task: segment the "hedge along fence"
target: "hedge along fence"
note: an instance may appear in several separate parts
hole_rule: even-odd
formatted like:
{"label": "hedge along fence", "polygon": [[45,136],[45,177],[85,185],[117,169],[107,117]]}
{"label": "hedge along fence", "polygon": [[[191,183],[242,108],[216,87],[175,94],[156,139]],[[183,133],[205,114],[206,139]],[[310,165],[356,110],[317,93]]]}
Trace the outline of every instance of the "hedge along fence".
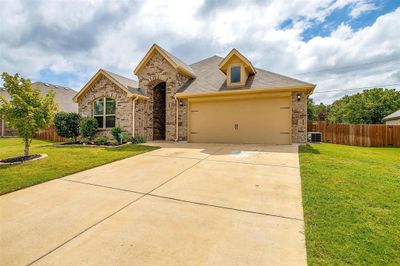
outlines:
{"label": "hedge along fence", "polygon": [[53,125],[48,128],[44,130],[38,131],[40,132],[35,133],[35,138],[39,139],[52,141],[59,142],[63,142],[67,141],[67,139],[60,136],[56,133],[54,125]]}
{"label": "hedge along fence", "polygon": [[314,121],[309,121],[307,127],[309,132],[312,131],[322,132],[322,141],[336,144],[340,144],[356,146],[378,147],[389,146],[400,147],[400,125],[367,124],[328,124],[324,121],[312,122]]}

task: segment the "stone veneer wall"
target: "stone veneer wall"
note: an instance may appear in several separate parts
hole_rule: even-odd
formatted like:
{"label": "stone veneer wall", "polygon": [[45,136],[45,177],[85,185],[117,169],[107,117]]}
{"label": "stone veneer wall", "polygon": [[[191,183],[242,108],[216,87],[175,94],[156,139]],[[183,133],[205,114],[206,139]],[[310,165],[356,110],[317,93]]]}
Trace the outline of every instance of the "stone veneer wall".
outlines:
{"label": "stone veneer wall", "polygon": [[146,135],[145,127],[147,119],[145,116],[146,114],[146,106],[147,100],[142,99],[138,99],[135,103],[135,136],[140,136],[145,137]]}
{"label": "stone veneer wall", "polygon": [[[176,90],[188,80],[188,78],[176,71],[174,67],[156,51],[137,76],[139,79],[139,87],[144,90],[149,98],[144,104],[144,106],[136,107],[138,112],[140,107],[144,109],[143,116],[137,112],[136,115],[140,118],[140,122],[138,118],[136,124],[139,128],[135,129],[135,132],[143,132],[146,140],[153,140],[153,90],[155,86],[162,82],[166,82],[166,141],[174,141],[176,137],[176,132],[175,128],[176,122],[176,105],[175,96]],[[184,120],[178,122],[184,123]],[[141,127],[141,123],[143,123],[143,127]]]}
{"label": "stone veneer wall", "polygon": [[188,131],[188,101],[184,99],[181,100],[184,106],[179,106],[178,114],[178,118],[179,124],[178,122],[179,134],[179,141],[187,141]]}
{"label": "stone veneer wall", "polygon": [[[132,109],[133,107],[131,98],[127,97],[127,94],[116,85],[107,78],[105,76],[101,75],[98,79],[89,89],[79,100],[79,114],[83,117],[92,117],[93,113],[93,103],[97,98],[104,97],[112,98],[116,100],[116,127],[120,127],[127,135],[132,135]],[[114,139],[111,133],[111,129],[100,129],[96,135],[101,136],[105,136],[110,139]]]}
{"label": "stone veneer wall", "polygon": [[[305,93],[303,92],[293,92],[292,95],[292,142],[295,143],[306,143],[307,141],[307,97]],[[300,95],[301,99],[299,102],[297,99],[297,95]]]}

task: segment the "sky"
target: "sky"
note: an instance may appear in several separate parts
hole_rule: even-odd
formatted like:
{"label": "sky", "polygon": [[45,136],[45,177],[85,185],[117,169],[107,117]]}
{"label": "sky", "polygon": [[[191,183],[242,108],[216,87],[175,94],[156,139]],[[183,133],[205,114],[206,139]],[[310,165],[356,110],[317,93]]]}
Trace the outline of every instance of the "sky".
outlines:
{"label": "sky", "polygon": [[225,0],[221,1],[201,0],[141,0],[135,1],[85,0],[0,0],[0,72],[18,73],[33,80],[51,83],[80,90],[100,67],[136,80],[133,70],[154,42],[189,64],[214,55],[224,56],[235,47],[257,67],[316,84],[316,89],[312,97],[316,102],[330,103],[344,95],[361,91],[349,89],[359,88],[380,87],[400,89],[400,0],[294,0],[290,1],[274,0]]}

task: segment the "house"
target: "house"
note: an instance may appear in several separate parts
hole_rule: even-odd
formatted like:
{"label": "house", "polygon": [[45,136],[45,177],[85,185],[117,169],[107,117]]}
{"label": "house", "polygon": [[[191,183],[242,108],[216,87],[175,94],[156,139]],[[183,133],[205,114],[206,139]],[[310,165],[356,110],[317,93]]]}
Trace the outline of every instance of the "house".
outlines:
{"label": "house", "polygon": [[398,110],[393,113],[383,118],[384,122],[385,120],[386,125],[400,125],[400,110]]}
{"label": "house", "polygon": [[[40,82],[35,82],[31,84],[35,88],[40,90],[42,95],[46,94],[52,90],[56,92],[55,101],[59,106],[60,111],[71,112],[78,112],[78,104],[73,101],[73,97],[76,95],[76,91],[72,90],[72,89],[52,84]],[[16,131],[8,126],[6,121],[0,117],[0,137],[12,136],[16,136]],[[0,92],[6,99],[10,99],[9,95],[5,89],[0,87]]]}
{"label": "house", "polygon": [[160,140],[217,143],[260,143],[279,144],[302,143],[306,142],[307,128],[307,97],[314,91],[315,85],[254,67],[251,61],[234,48],[226,57],[213,56],[189,65],[156,44],[154,44],[132,72],[138,77],[139,82],[102,69],[95,74],[73,99],[79,104],[79,112],[82,116],[93,117],[99,122],[99,135],[104,135],[111,138],[111,128],[119,127],[129,135],[142,136],[147,140]]}

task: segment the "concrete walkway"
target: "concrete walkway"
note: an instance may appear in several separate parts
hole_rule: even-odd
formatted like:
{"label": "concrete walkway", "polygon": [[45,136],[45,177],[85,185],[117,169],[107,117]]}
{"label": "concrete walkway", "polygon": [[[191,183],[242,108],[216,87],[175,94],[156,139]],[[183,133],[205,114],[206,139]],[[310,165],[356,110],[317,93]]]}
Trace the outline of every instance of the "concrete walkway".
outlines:
{"label": "concrete walkway", "polygon": [[28,264],[47,265],[306,265],[306,257],[300,176],[297,146],[190,144],[157,143],[162,149],[119,161],[5,195],[0,197],[0,265],[24,265]]}

